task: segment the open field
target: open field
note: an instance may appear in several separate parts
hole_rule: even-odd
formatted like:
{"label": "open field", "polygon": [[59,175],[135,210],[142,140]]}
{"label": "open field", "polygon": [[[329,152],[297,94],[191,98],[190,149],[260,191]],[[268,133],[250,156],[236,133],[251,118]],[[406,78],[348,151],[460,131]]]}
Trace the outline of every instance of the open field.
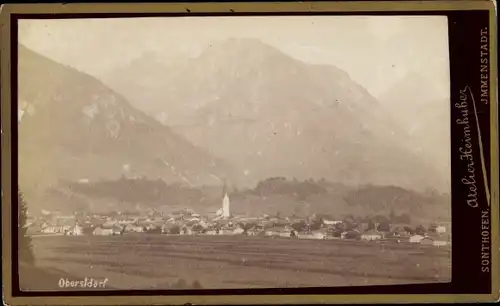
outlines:
{"label": "open field", "polygon": [[[109,237],[89,236],[71,237],[67,236],[35,237],[33,243],[37,267],[44,269],[57,269],[68,273],[68,278],[109,278],[109,288],[124,289],[168,289],[171,284],[182,278],[189,284],[196,280],[205,288],[240,288],[342,286],[442,282],[451,281],[451,251],[449,247],[441,248],[416,245],[369,242],[299,240],[280,238],[229,236],[182,236],[126,235]],[[52,289],[60,290],[55,282]],[[42,287],[47,290],[47,283]]]}

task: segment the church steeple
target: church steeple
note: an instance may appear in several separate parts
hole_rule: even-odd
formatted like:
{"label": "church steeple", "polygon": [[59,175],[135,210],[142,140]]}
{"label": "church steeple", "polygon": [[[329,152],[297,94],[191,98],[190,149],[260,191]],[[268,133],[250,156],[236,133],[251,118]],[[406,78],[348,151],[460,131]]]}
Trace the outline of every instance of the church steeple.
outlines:
{"label": "church steeple", "polygon": [[228,218],[231,216],[230,209],[230,202],[229,197],[227,193],[226,181],[224,179],[222,194],[222,215],[224,218]]}

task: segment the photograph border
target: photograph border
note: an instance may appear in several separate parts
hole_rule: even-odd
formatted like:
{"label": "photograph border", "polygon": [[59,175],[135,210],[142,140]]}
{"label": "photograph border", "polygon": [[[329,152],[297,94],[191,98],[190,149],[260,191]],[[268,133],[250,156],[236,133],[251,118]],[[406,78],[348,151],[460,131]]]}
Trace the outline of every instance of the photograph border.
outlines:
{"label": "photograph border", "polygon": [[312,14],[328,14],[335,15],[350,14],[371,15],[384,13],[389,15],[404,12],[416,14],[420,12],[465,11],[489,10],[489,49],[490,149],[490,177],[491,263],[491,294],[297,294],[273,294],[191,295],[107,295],[79,292],[80,296],[47,296],[37,293],[27,296],[16,296],[12,287],[13,273],[12,267],[13,241],[7,238],[2,239],[3,258],[2,262],[5,303],[11,305],[41,304],[48,305],[137,305],[160,304],[293,304],[328,303],[382,303],[407,302],[418,303],[433,302],[437,303],[452,302],[491,302],[500,299],[500,269],[493,269],[500,264],[499,218],[494,217],[500,215],[499,209],[498,166],[498,136],[497,67],[496,8],[494,2],[478,0],[452,1],[382,1],[321,2],[227,3],[181,3],[147,4],[129,3],[102,4],[98,3],[78,4],[6,4],[1,7],[1,98],[2,146],[2,237],[11,237],[18,216],[12,214],[12,179],[16,177],[12,171],[17,164],[17,156],[12,155],[12,147],[15,143],[10,135],[17,132],[16,116],[18,111],[11,107],[12,67],[11,63],[12,39],[11,16],[17,15],[23,18],[70,18],[92,14],[107,14],[98,18],[115,17],[122,15],[141,15],[141,17],[182,16],[203,16],[216,15],[234,16],[258,14],[279,15]]}

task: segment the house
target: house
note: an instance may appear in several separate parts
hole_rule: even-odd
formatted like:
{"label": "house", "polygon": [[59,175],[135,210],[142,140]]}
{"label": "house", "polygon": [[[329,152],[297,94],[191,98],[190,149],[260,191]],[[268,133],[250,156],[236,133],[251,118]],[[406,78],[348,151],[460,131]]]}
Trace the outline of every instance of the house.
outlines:
{"label": "house", "polygon": [[57,220],[63,222],[72,222],[70,221],[75,220],[75,215],[61,215],[56,217]]}
{"label": "house", "polygon": [[325,239],[327,236],[327,230],[325,229],[320,229],[312,232],[313,239]]}
{"label": "house", "polygon": [[198,223],[199,225],[205,228],[208,226],[207,222],[203,221],[205,220],[200,220]]}
{"label": "house", "polygon": [[47,226],[42,229],[41,232],[45,234],[57,234],[64,233],[64,231],[63,227],[59,226]]}
{"label": "house", "polygon": [[339,240],[340,238],[341,237],[327,236],[323,239],[328,240]]}
{"label": "house", "polygon": [[341,239],[356,240],[357,240],[361,239],[361,235],[359,231],[355,230],[351,230],[351,231],[342,232],[341,235]]}
{"label": "house", "polygon": [[206,235],[217,235],[219,234],[217,230],[208,230],[203,233]]}
{"label": "house", "polygon": [[426,236],[421,239],[420,240],[420,244],[425,245],[434,245],[434,239],[428,236]]}
{"label": "house", "polygon": [[152,232],[157,229],[157,226],[153,224],[147,223],[145,224],[141,224],[140,226],[144,227],[145,231],[148,232]]}
{"label": "house", "polygon": [[174,217],[171,217],[165,221],[168,223],[175,223],[176,219]]}
{"label": "house", "polygon": [[139,225],[133,224],[127,224],[124,229],[125,232],[132,232],[141,233],[145,231],[144,227]]}
{"label": "house", "polygon": [[237,228],[233,230],[233,234],[237,235],[242,234],[244,233],[244,229],[240,227]]}
{"label": "house", "polygon": [[297,238],[300,239],[316,239],[314,235],[312,234],[303,233],[299,233],[298,235],[297,233]]}
{"label": "house", "polygon": [[441,233],[441,234],[428,235],[429,238],[433,240],[432,245],[437,246],[443,246],[450,245],[451,243],[451,237],[450,235],[445,233]]}
{"label": "house", "polygon": [[323,223],[326,225],[333,225],[342,224],[342,221],[338,221],[330,220],[323,219]]}
{"label": "house", "polygon": [[437,247],[444,246],[445,246],[449,244],[449,242],[444,240],[434,240],[433,243],[434,246],[439,246]]}
{"label": "house", "polygon": [[254,236],[258,235],[258,231],[257,231],[254,229],[250,229],[246,231],[245,230],[244,235],[249,236]]}
{"label": "house", "polygon": [[361,235],[361,240],[366,241],[372,241],[379,240],[383,238],[382,234],[376,231],[371,230],[366,232],[362,234]]}
{"label": "house", "polygon": [[51,234],[59,232],[58,227],[54,226],[47,226],[43,228],[42,229],[42,233]]}
{"label": "house", "polygon": [[444,226],[437,226],[435,229],[436,233],[445,233],[446,231],[446,227]]}
{"label": "house", "polygon": [[93,235],[98,236],[110,236],[114,235],[114,231],[113,228],[108,228],[98,227],[94,229],[93,234]]}
{"label": "house", "polygon": [[96,227],[93,231],[93,235],[104,236],[121,235],[123,231],[123,228],[118,226],[114,226],[110,227],[98,226],[100,227]]}
{"label": "house", "polygon": [[127,225],[132,224],[136,221],[133,219],[127,219],[123,220],[119,220],[118,223],[120,225]]}
{"label": "house", "polygon": [[113,235],[121,235],[123,232],[124,228],[119,226],[114,226],[112,227]]}
{"label": "house", "polygon": [[421,241],[424,237],[425,236],[419,235],[413,235],[409,237],[409,242],[412,243],[420,243]]}
{"label": "house", "polygon": [[117,220],[113,220],[109,219],[105,222],[104,222],[103,226],[106,227],[110,227],[114,226],[118,224],[118,221]]}
{"label": "house", "polygon": [[291,237],[292,237],[292,232],[294,231],[290,231],[286,230],[287,231],[279,232],[277,236],[286,238]]}
{"label": "house", "polygon": [[290,237],[291,235],[291,230],[285,227],[272,227],[274,228],[270,228],[265,231],[265,236],[273,236],[286,237]]}

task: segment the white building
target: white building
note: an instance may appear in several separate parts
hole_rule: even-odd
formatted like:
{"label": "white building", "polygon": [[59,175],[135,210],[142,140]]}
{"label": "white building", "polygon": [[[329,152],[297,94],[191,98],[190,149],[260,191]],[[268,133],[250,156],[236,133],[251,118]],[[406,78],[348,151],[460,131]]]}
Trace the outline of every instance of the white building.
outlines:
{"label": "white building", "polygon": [[231,217],[230,206],[230,200],[228,195],[226,191],[225,190],[225,186],[223,192],[224,195],[222,201],[222,207],[216,212],[217,218],[218,219],[226,219]]}
{"label": "white building", "polygon": [[436,229],[436,233],[445,233],[446,231],[446,227],[444,226],[437,226]]}
{"label": "white building", "polygon": [[442,240],[434,240],[433,243],[434,246],[444,246],[448,245],[449,242]]}
{"label": "white building", "polygon": [[223,199],[222,212],[222,216],[225,218],[229,218],[231,216],[230,209],[230,201],[228,196],[227,193],[226,193]]}
{"label": "white building", "polygon": [[328,220],[324,219],[326,220],[323,220],[323,223],[326,225],[332,225],[341,224],[342,222],[343,221]]}
{"label": "white building", "polygon": [[125,227],[125,231],[128,232],[140,232],[140,233],[144,232],[144,227],[142,226],[137,225],[133,224],[127,224]]}
{"label": "white building", "polygon": [[113,228],[102,228],[98,227],[94,229],[93,234],[93,235],[98,236],[110,236],[114,235],[115,232],[114,232]]}
{"label": "white building", "polygon": [[244,229],[243,229],[239,227],[233,230],[234,235],[235,234],[242,234],[244,233]]}
{"label": "white building", "polygon": [[425,236],[418,235],[414,235],[410,237],[409,240],[410,243],[421,243],[421,241],[424,237]]}

